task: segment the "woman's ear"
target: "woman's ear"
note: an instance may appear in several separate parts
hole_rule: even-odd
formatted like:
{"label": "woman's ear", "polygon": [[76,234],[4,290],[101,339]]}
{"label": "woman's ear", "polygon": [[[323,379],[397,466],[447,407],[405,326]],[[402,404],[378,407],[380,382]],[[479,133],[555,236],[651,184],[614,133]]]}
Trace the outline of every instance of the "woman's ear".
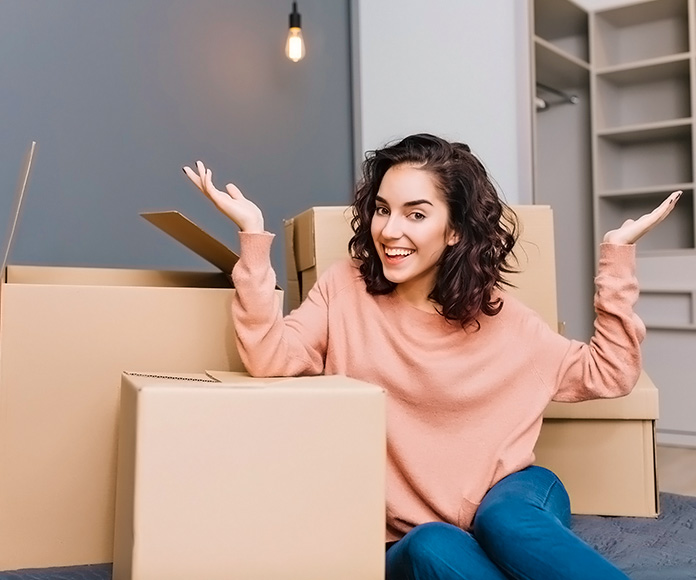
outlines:
{"label": "woman's ear", "polygon": [[452,246],[456,245],[459,241],[460,241],[461,237],[456,231],[452,230],[449,234],[447,242],[447,245]]}

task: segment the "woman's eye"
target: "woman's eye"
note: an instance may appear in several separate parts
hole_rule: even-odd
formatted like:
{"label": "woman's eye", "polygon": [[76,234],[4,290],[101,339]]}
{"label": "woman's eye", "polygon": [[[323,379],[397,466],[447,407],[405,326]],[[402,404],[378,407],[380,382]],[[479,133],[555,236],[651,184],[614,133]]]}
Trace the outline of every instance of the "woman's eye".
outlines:
{"label": "woman's eye", "polygon": [[413,212],[411,215],[412,219],[419,221],[423,219],[425,219],[426,216],[423,214],[419,212]]}
{"label": "woman's eye", "polygon": [[375,211],[376,214],[381,216],[385,216],[389,213],[387,208],[383,207],[377,207]]}

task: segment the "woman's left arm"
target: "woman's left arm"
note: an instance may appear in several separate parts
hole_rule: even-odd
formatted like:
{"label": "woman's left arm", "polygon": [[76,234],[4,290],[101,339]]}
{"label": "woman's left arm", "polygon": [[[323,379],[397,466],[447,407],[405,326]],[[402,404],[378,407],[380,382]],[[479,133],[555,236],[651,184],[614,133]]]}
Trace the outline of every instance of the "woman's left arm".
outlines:
{"label": "woman's left arm", "polygon": [[594,303],[596,314],[594,335],[588,344],[571,340],[558,374],[554,401],[576,401],[595,398],[617,397],[628,394],[635,386],[641,371],[641,359],[640,344],[645,336],[645,326],[633,309],[639,297],[638,281],[635,275],[635,242],[666,218],[674,207],[682,192],[678,191],[673,193],[653,211],[635,220],[627,220],[620,228],[606,232],[601,245]]}

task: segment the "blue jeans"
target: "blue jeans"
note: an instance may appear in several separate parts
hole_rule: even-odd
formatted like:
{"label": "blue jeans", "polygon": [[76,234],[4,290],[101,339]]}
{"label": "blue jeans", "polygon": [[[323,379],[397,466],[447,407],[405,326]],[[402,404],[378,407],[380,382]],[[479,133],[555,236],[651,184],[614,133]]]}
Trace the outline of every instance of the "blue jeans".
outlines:
{"label": "blue jeans", "polygon": [[502,580],[517,579],[524,580],[579,579],[624,580],[628,577],[587,544],[570,531],[570,505],[567,493],[559,479],[549,470],[536,466],[531,466],[504,478],[492,487],[484,497],[476,513],[471,534],[451,524],[435,522],[418,525],[386,551],[386,580]]}

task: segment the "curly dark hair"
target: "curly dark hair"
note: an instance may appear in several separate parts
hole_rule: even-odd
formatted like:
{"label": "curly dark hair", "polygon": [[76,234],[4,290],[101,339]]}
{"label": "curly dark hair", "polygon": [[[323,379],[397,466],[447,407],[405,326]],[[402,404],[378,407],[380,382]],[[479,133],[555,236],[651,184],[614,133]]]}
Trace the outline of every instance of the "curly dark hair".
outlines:
{"label": "curly dark hair", "polygon": [[362,177],[357,186],[351,223],[354,233],[349,243],[350,254],[360,262],[360,271],[369,293],[375,295],[391,293],[397,285],[386,279],[371,233],[371,222],[376,209],[376,198],[384,175],[392,167],[407,164],[429,172],[439,190],[443,193],[449,209],[450,226],[459,236],[458,242],[446,248],[439,261],[435,285],[428,297],[439,305],[438,311],[448,320],[457,321],[465,328],[471,326],[480,327],[477,317],[482,314],[492,316],[500,312],[504,303],[500,297],[492,298],[493,289],[511,285],[503,276],[517,271],[512,250],[518,235],[517,217],[511,208],[501,200],[483,165],[466,144],[448,141],[429,134],[416,134],[381,149],[368,152],[362,166]]}

